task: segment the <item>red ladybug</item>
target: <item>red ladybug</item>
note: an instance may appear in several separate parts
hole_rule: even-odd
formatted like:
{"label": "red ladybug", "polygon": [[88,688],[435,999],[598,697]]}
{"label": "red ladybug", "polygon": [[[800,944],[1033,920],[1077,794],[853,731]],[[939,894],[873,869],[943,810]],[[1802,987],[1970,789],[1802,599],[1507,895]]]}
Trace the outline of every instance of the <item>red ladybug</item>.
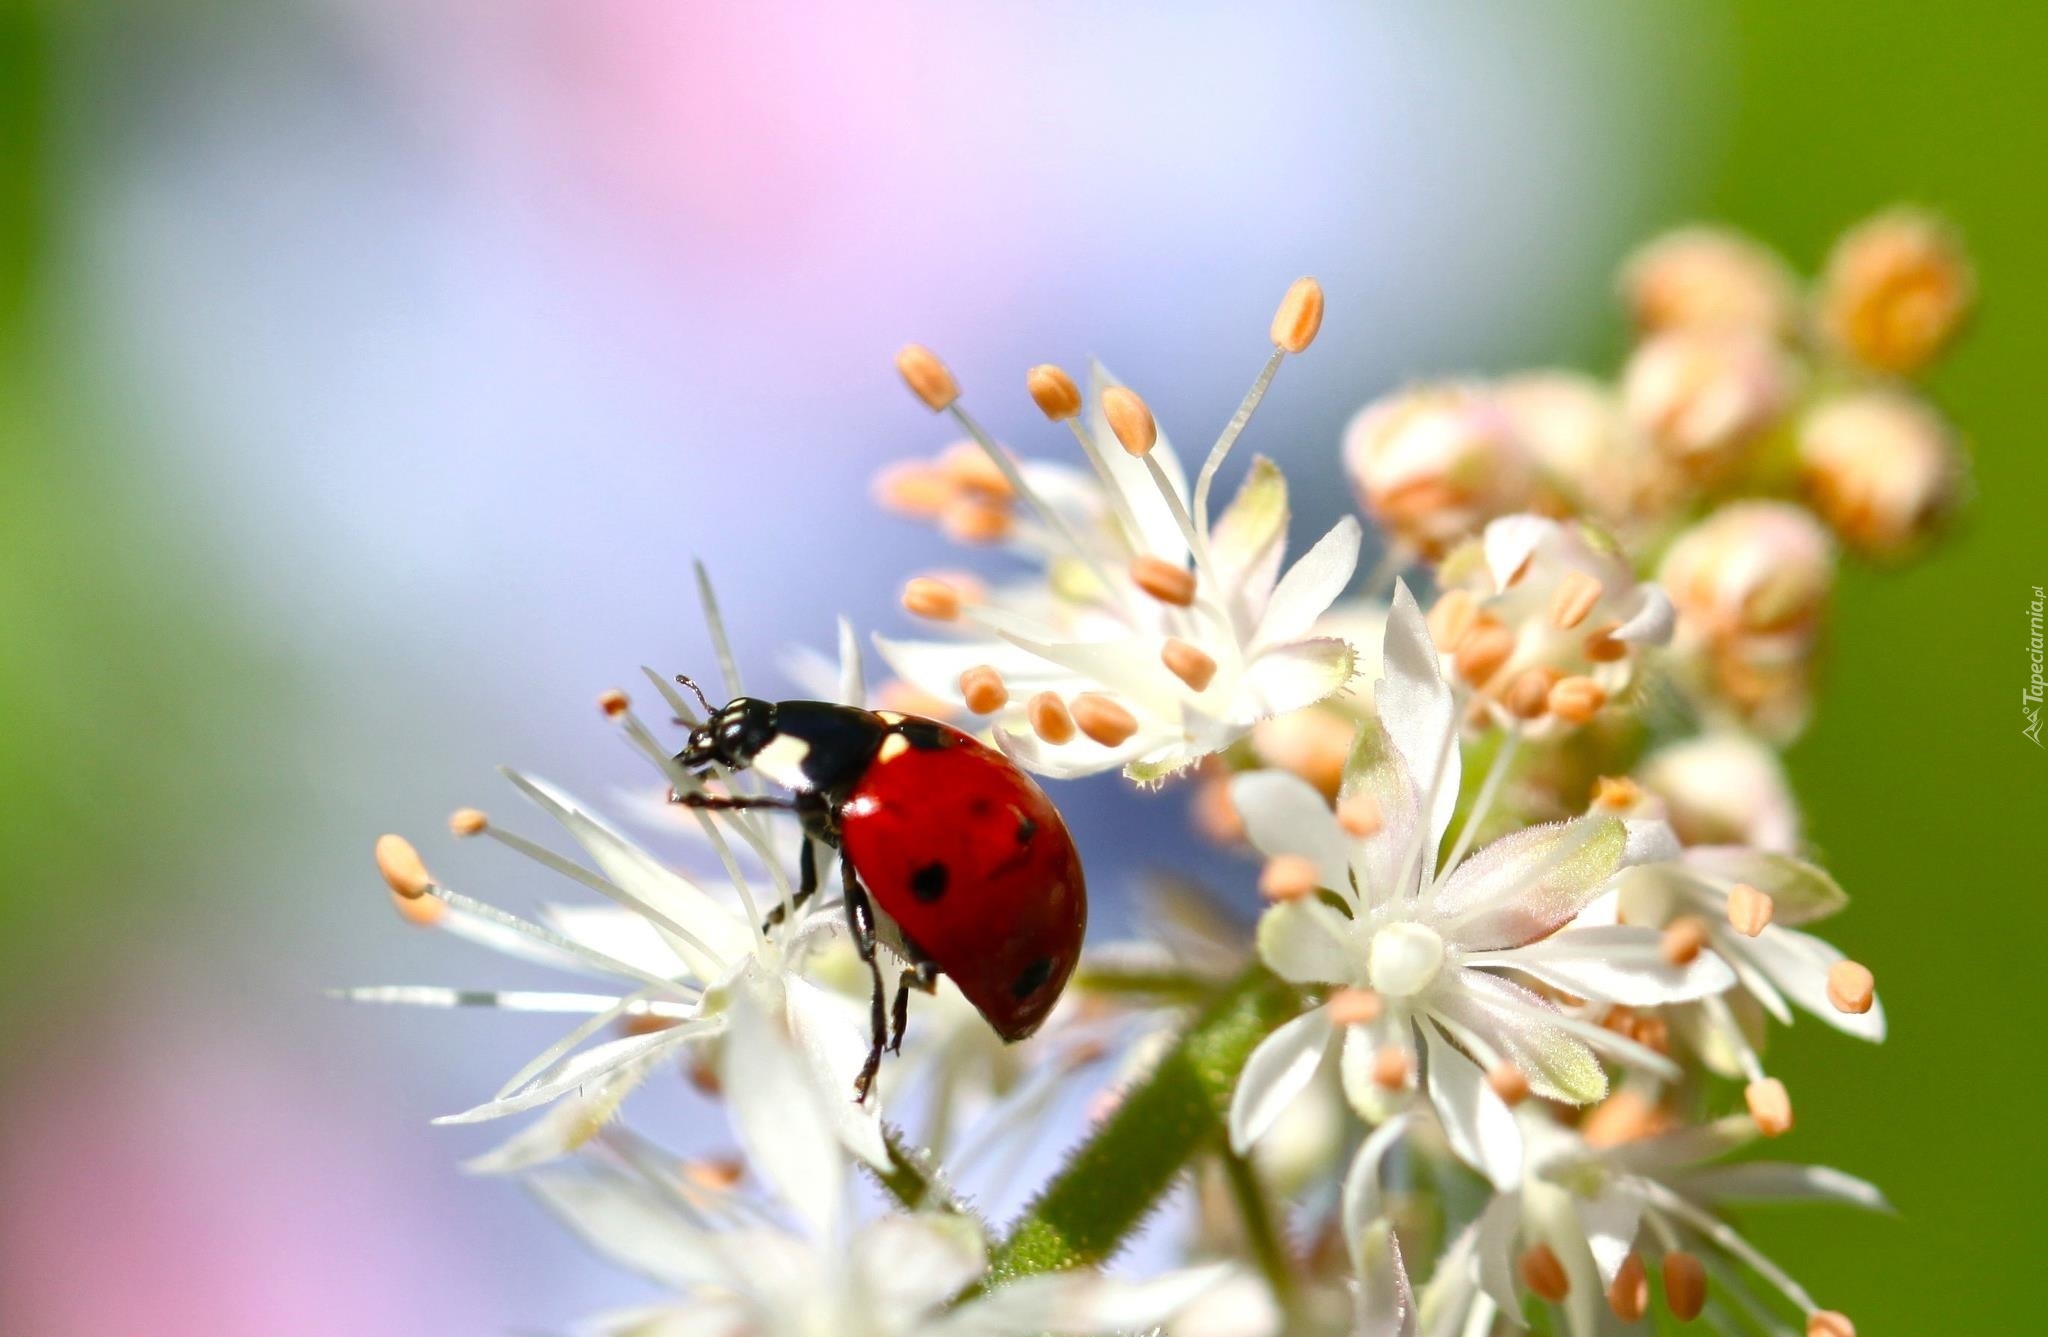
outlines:
{"label": "red ladybug", "polygon": [[[940,972],[948,976],[1006,1042],[1033,1034],[1055,1003],[1078,960],[1087,917],[1081,862],[1062,818],[1042,790],[1009,759],[956,728],[921,717],[813,701],[773,702],[741,696],[710,713],[675,760],[695,774],[752,769],[792,793],[790,798],[688,794],[677,801],[705,808],[774,808],[795,811],[810,838],[839,850],[847,916],[857,947],[873,978],[871,1050],[856,1082],[856,1097],[864,1100],[885,1046],[900,1050],[911,987],[930,993]],[[875,950],[878,938],[912,963],[899,980],[892,1027],[886,1025],[885,990]],[[818,881],[813,840],[803,842],[798,904],[816,892]]]}

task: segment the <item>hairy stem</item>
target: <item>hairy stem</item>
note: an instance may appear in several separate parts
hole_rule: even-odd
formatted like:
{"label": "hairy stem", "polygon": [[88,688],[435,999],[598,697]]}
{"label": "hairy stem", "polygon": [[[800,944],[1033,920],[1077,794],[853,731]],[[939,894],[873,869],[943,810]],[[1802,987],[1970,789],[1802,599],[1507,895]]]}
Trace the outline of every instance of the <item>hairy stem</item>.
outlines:
{"label": "hairy stem", "polygon": [[1250,1053],[1267,1034],[1299,1011],[1300,999],[1293,987],[1256,965],[1237,978],[1195,1021],[1152,1073],[1127,1094],[1115,1112],[1072,1155],[1061,1173],[1041,1192],[994,1255],[990,1281],[1097,1264],[1111,1255],[1144,1219],[1195,1155],[1222,1145],[1226,1117],[1235,1081]]}
{"label": "hairy stem", "polygon": [[1275,1223],[1270,1202],[1251,1162],[1225,1146],[1220,1157],[1231,1195],[1238,1212],[1252,1254],[1282,1312],[1292,1318],[1296,1302],[1293,1274],[1285,1241]]}

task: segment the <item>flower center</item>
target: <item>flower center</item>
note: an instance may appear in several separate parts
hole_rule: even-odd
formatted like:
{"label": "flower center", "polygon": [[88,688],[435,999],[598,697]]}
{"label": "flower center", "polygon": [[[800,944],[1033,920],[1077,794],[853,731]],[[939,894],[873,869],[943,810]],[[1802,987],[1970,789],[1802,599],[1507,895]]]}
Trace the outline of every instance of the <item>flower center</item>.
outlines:
{"label": "flower center", "polygon": [[1402,998],[1418,995],[1434,981],[1444,961],[1445,951],[1443,940],[1435,930],[1416,922],[1396,922],[1383,927],[1371,940],[1368,963],[1371,986],[1387,996]]}

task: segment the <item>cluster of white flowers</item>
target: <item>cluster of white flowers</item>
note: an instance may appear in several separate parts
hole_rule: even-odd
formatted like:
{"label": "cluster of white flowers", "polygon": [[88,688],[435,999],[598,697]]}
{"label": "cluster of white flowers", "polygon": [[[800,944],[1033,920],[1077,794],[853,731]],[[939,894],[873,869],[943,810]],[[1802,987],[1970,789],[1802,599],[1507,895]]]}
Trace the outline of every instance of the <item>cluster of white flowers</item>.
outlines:
{"label": "cluster of white flowers", "polygon": [[[1093,947],[1046,1027],[1008,1048],[943,979],[868,1099],[852,1096],[867,1047],[865,983],[838,899],[795,895],[806,836],[779,814],[670,804],[671,795],[759,793],[751,774],[692,774],[618,691],[602,709],[657,773],[639,815],[683,849],[663,859],[544,782],[507,773],[588,857],[578,863],[465,808],[452,832],[491,838],[603,898],[521,919],[449,888],[399,836],[379,841],[377,861],[403,916],[534,963],[606,982],[600,992],[351,989],[358,1001],[570,1013],[579,1023],[453,1124],[543,1113],[470,1167],[519,1177],[590,1246],[674,1291],[673,1299],[592,1320],[591,1332],[625,1334],[1171,1332],[1219,1337],[1348,1331],[1366,1337],[1485,1337],[1549,1312],[1550,1329],[1591,1337],[1665,1313],[1727,1332],[1854,1334],[1723,1216],[1728,1203],[1806,1198],[1882,1208],[1876,1189],[1834,1169],[1723,1157],[1793,1129],[1791,1089],[1766,1069],[1767,1027],[1804,1011],[1856,1038],[1884,1037],[1872,972],[1803,929],[1846,904],[1841,888],[1801,854],[1800,816],[1775,752],[1788,716],[1735,680],[1779,669],[1804,685],[1837,537],[1855,548],[1895,551],[1940,509],[1908,429],[1948,438],[1895,384],[1944,345],[1967,304],[1967,273],[1946,234],[1916,215],[1893,215],[1850,236],[1809,319],[1785,266],[1746,240],[1701,230],[1666,238],[1631,263],[1625,287],[1647,339],[1614,401],[1592,381],[1555,375],[1416,390],[1364,412],[1343,453],[1390,558],[1359,585],[1363,525],[1347,516],[1289,564],[1287,481],[1264,457],[1212,521],[1210,490],[1284,359],[1308,349],[1323,317],[1321,289],[1301,280],[1273,320],[1271,358],[1191,481],[1145,401],[1097,365],[1083,390],[1055,366],[1033,368],[1026,389],[1046,418],[1071,430],[1087,468],[1014,458],[967,413],[945,365],[913,345],[898,366],[920,400],[956,421],[967,440],[882,477],[884,504],[1024,558],[1028,575],[990,586],[962,574],[912,579],[903,604],[942,635],[876,641],[899,680],[869,692],[855,636],[842,625],[838,668],[810,659],[797,672],[812,695],[949,717],[1050,778],[1111,771],[1191,797],[1202,829],[1264,862],[1216,856],[1206,889],[1173,889],[1145,941]],[[1015,1166],[1092,1074],[1097,1091],[1075,1173],[1002,1233],[957,1194],[993,1161]],[[629,1093],[671,1067],[724,1109],[738,1158],[684,1160],[616,1120]],[[1184,1268],[1133,1281],[1096,1270],[1179,1172],[1196,1171]],[[1798,428],[1799,471],[1757,458],[1825,357],[1831,383]],[[706,585],[705,603],[733,697],[743,695]],[[666,712],[695,727],[692,706],[650,670]],[[1098,1240],[1074,1221],[1090,1209],[1117,1228]]]}

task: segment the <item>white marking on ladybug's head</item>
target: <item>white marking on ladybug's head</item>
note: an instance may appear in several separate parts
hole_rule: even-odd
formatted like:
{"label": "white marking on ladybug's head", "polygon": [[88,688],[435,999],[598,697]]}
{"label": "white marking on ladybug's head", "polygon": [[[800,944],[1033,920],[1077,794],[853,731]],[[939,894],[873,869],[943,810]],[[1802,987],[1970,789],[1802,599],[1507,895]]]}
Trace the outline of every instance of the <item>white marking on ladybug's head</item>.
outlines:
{"label": "white marking on ladybug's head", "polygon": [[878,718],[887,724],[894,725],[901,724],[907,717],[899,712],[883,710],[875,712]]}
{"label": "white marking on ladybug's head", "polygon": [[884,739],[877,752],[877,762],[887,763],[910,749],[911,745],[908,739],[901,734],[891,734]]}
{"label": "white marking on ladybug's head", "polygon": [[810,784],[802,766],[810,751],[809,743],[792,735],[779,733],[756,754],[751,763],[751,768],[779,786],[790,789],[805,789]]}

